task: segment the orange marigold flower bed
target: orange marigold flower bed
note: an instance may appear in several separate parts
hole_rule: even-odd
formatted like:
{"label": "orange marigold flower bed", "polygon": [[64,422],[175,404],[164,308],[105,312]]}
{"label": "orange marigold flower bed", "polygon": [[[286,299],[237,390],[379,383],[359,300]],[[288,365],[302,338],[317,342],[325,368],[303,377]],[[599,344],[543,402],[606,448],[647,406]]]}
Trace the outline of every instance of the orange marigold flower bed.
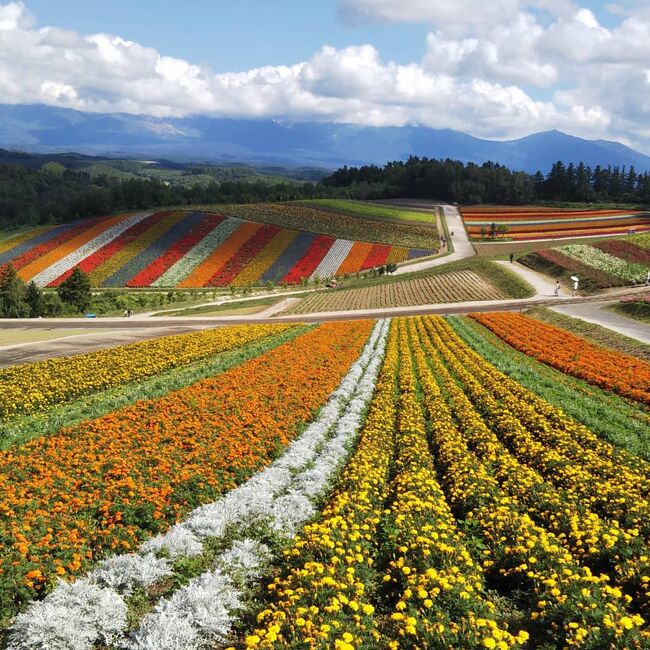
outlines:
{"label": "orange marigold flower bed", "polygon": [[211,502],[270,462],[324,402],[357,358],[371,330],[371,320],[324,324],[238,367],[153,400],[148,400],[0,453],[0,612],[14,612],[28,599],[46,593],[59,576],[78,575],[104,554],[132,550],[144,539],[163,530],[202,503]]}
{"label": "orange marigold flower bed", "polygon": [[540,361],[561,371],[603,388],[644,403],[650,403],[650,364],[638,358],[603,348],[565,330],[520,314],[503,312],[505,313],[474,313],[469,316],[487,327],[500,338],[516,349]]}

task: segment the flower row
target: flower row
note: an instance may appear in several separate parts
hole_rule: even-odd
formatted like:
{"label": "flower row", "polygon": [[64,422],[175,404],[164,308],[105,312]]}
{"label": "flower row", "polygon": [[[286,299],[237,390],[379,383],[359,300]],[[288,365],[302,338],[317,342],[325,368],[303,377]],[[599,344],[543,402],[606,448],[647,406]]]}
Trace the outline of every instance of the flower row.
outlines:
{"label": "flower row", "polygon": [[642,264],[632,263],[603,251],[599,248],[593,246],[577,244],[572,244],[559,248],[560,252],[589,266],[603,272],[628,282],[639,281],[645,280],[646,272],[646,268]]}
{"label": "flower row", "polygon": [[535,320],[521,314],[505,313],[475,313],[470,316],[487,327],[508,344],[546,364],[564,372],[606,389],[645,403],[650,403],[650,364],[634,357],[605,349],[567,331],[549,324]]}
{"label": "flower row", "polygon": [[260,325],[256,326],[238,326],[170,336],[130,344],[69,357],[55,358],[37,363],[13,366],[0,370],[0,418],[36,412],[74,398],[144,379],[173,368],[187,365],[267,336],[279,333],[287,329],[285,325]]}
{"label": "flower row", "polygon": [[336,387],[357,357],[372,328],[370,321],[323,325],[224,373],[153,400],[145,401],[0,453],[0,489],[4,495],[0,510],[0,610],[3,616],[30,597],[49,591],[57,575],[77,575],[106,553],[128,551],[144,539],[158,533],[196,506],[210,501],[242,482],[270,461],[295,435],[301,422],[306,422]]}
{"label": "flower row", "polygon": [[[137,554],[122,555],[104,560],[87,576],[71,585],[64,582],[42,601],[36,603],[19,616],[11,631],[12,646],[24,650],[39,648],[44,640],[58,639],[61,649],[89,650],[98,642],[123,648],[167,650],[182,647],[188,650],[212,646],[225,639],[237,617],[243,613],[251,584],[261,575],[278,543],[286,544],[298,525],[313,514],[315,505],[340,467],[361,424],[365,408],[372,395],[387,340],[388,322],[380,321],[375,327],[363,351],[316,418],[276,461],[216,502],[199,507],[181,523],[142,544]],[[225,549],[205,564],[207,571],[195,576],[186,585],[171,591],[164,584],[174,584],[174,567],[183,561],[201,562],[201,557],[220,545]],[[135,619],[128,611],[128,598],[136,588],[146,591],[148,600],[155,607],[127,637],[127,618]],[[85,599],[86,607],[79,608],[79,599]],[[155,594],[165,594],[157,602]]]}
{"label": "flower row", "polygon": [[[34,231],[32,237],[14,239],[11,246],[0,254],[0,264],[12,262],[24,281],[34,280],[39,285],[58,286],[77,265],[90,274],[94,286],[167,287],[188,287],[260,284],[270,281],[296,283],[305,278],[312,279],[357,272],[393,261],[431,254],[431,250],[415,248],[408,249],[384,244],[375,244],[287,229],[280,226],[201,212],[168,212],[144,213],[77,222],[45,231]],[[295,206],[278,206],[291,213]]]}
{"label": "flower row", "polygon": [[[594,573],[566,546],[564,535],[554,533],[545,526],[553,516],[544,509],[553,507],[553,489],[547,491],[548,503],[542,493],[525,496],[521,502],[518,489],[503,476],[497,478],[499,445],[486,448],[488,440],[480,422],[483,416],[487,424],[496,425],[485,412],[486,405],[482,403],[480,415],[467,400],[460,400],[453,391],[445,398],[437,383],[441,381],[447,391],[453,384],[442,362],[448,364],[455,359],[463,344],[456,340],[447,344],[455,335],[437,319],[428,319],[420,333],[433,365],[433,373],[425,362],[419,363],[425,402],[431,425],[432,439],[443,474],[444,488],[455,513],[471,523],[487,546],[483,566],[495,582],[501,581],[504,586],[514,583],[528,596],[527,607],[531,633],[539,640],[560,647],[640,647],[649,639],[643,629],[644,621],[630,606],[631,598],[605,574]],[[476,381],[476,387],[484,386],[492,393],[496,383],[486,381],[484,377]],[[463,389],[468,390],[473,404],[478,397],[465,382],[466,377],[459,375]],[[454,374],[469,362],[469,354],[454,370]],[[573,525],[585,525],[588,536],[590,520],[577,521]],[[506,420],[508,413],[499,413],[497,419]],[[467,370],[473,375],[474,366]]]}

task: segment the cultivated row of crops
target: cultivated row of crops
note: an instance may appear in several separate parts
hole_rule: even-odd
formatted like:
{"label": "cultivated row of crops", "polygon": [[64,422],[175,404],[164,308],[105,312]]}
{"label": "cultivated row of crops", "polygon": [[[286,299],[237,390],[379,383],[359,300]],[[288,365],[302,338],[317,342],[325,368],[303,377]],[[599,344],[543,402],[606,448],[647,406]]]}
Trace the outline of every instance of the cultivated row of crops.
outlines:
{"label": "cultivated row of crops", "polygon": [[470,236],[478,240],[501,235],[519,241],[621,234],[626,234],[631,230],[638,232],[650,230],[650,214],[633,210],[556,210],[532,208],[526,209],[514,209],[509,207],[476,209],[472,207],[462,209],[462,215]]}
{"label": "cultivated row of crops", "polygon": [[[6,496],[0,507],[0,601],[6,646],[14,650],[229,648],[525,648],[642,648],[650,646],[650,462],[609,442],[487,361],[457,333],[464,328],[437,317],[324,324],[215,377],[0,452],[0,487]],[[618,358],[567,333],[542,329],[541,348],[554,346],[558,358],[573,348],[566,371],[582,357],[595,363],[615,401],[633,372],[642,384],[649,364]],[[525,333],[529,319],[516,315],[511,329]],[[638,409],[645,409],[643,396],[630,393]],[[517,345],[523,335],[511,342],[537,358],[537,350]],[[488,315],[486,325],[500,324],[501,315]],[[466,320],[474,330],[493,336],[474,321]]]}
{"label": "cultivated row of crops", "polygon": [[555,248],[538,250],[521,257],[519,261],[529,267],[556,277],[567,279],[571,275],[578,275],[584,288],[590,290],[609,287],[624,286],[645,282],[650,265],[650,251],[645,240],[640,237],[635,242],[615,239],[602,241],[592,245],[572,244]]}
{"label": "cultivated row of crops", "polygon": [[469,270],[464,270],[399,282],[378,284],[374,286],[355,289],[337,290],[333,292],[315,293],[304,299],[291,310],[292,313],[305,313],[413,306],[437,303],[448,303],[468,301],[505,299],[509,297],[504,291],[495,287],[479,274]]}

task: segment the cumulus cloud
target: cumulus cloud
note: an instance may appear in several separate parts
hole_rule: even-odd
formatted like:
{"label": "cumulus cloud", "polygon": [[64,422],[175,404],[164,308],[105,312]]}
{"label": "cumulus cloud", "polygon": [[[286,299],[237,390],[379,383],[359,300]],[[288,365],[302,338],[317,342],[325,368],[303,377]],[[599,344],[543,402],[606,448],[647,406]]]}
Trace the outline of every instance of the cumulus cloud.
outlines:
{"label": "cumulus cloud", "polygon": [[[324,45],[308,60],[282,66],[268,66],[235,73],[215,74],[210,68],[172,57],[116,35],[100,34],[85,35],[56,27],[39,27],[21,2],[0,5],[0,103],[41,103],[96,112],[126,112],[156,118],[203,114],[219,116],[266,117],[293,120],[310,119],[382,126],[416,124],[437,128],[453,128],[488,137],[514,137],[545,129],[557,128],[588,137],[615,137],[639,144],[650,137],[646,132],[650,116],[650,12],[628,8],[616,28],[603,28],[590,10],[573,5],[569,0],[462,0],[404,0],[398,5],[391,0],[341,0],[341,8],[368,19],[425,21],[431,24],[423,59],[405,65],[383,60],[379,51],[371,45],[336,48]],[[459,30],[451,24],[461,15],[466,17]]]}

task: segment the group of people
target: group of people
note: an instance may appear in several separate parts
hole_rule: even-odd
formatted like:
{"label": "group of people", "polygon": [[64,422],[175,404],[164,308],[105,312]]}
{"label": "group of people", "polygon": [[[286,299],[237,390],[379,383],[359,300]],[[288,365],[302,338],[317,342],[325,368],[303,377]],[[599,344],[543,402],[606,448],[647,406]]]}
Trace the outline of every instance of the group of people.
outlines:
{"label": "group of people", "polygon": [[132,315],[132,309],[129,308],[124,310],[124,317],[131,317]]}
{"label": "group of people", "polygon": [[[573,285],[572,290],[572,296],[576,296],[578,293],[579,283],[579,279],[574,275],[575,279],[572,278]],[[560,294],[561,284],[559,278],[556,282],[556,285],[554,291],[554,296],[559,296]]]}

